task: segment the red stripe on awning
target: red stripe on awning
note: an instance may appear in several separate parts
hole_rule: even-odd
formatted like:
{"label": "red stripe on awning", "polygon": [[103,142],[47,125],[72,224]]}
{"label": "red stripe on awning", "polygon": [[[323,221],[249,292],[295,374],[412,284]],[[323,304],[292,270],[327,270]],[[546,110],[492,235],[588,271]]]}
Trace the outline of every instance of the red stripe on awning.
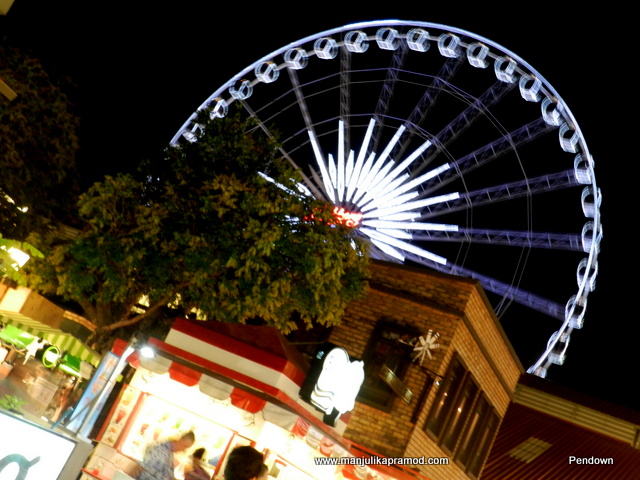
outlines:
{"label": "red stripe on awning", "polygon": [[266,394],[267,398],[271,398],[271,401],[277,405],[284,405],[292,412],[302,417],[317,428],[317,429],[340,445],[347,448],[352,443],[342,437],[330,427],[314,416],[293,399],[276,387],[270,385],[228,368],[166,343],[154,338],[149,338],[148,345],[175,358],[188,364],[192,364],[204,369],[215,374],[218,374],[243,384],[249,389]]}
{"label": "red stripe on awning", "polygon": [[181,383],[187,386],[194,386],[198,384],[200,379],[202,375],[200,372],[197,372],[192,369],[175,362],[172,363],[169,369],[169,374],[172,379]]}
{"label": "red stripe on awning", "polygon": [[140,367],[140,356],[139,351],[135,350],[127,357],[126,361],[132,366],[136,369]]}
{"label": "red stripe on awning", "polygon": [[230,395],[230,400],[233,405],[246,411],[250,413],[256,413],[262,410],[265,406],[267,402],[265,400],[253,395],[250,393],[237,388],[234,389]]}

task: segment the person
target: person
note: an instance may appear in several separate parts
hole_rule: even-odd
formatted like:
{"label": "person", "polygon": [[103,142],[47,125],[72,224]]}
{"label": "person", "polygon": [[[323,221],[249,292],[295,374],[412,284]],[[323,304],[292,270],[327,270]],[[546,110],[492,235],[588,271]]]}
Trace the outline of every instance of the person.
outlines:
{"label": "person", "polygon": [[200,447],[195,450],[194,451],[191,456],[192,464],[185,467],[185,480],[210,480],[211,476],[202,466],[203,458],[206,452],[204,448]]}
{"label": "person", "polygon": [[257,479],[258,480],[268,480],[268,468],[266,464],[263,464],[261,468],[261,471]]}
{"label": "person", "polygon": [[233,449],[229,455],[224,471],[224,476],[225,480],[260,480],[260,476],[264,465],[264,458],[262,453],[250,446],[240,446]]}
{"label": "person", "polygon": [[137,480],[175,480],[174,473],[175,466],[174,461],[174,453],[183,451],[191,447],[195,442],[195,436],[193,432],[189,431],[176,440],[161,443],[149,448],[146,453],[143,460],[140,465],[140,470],[137,476]]}

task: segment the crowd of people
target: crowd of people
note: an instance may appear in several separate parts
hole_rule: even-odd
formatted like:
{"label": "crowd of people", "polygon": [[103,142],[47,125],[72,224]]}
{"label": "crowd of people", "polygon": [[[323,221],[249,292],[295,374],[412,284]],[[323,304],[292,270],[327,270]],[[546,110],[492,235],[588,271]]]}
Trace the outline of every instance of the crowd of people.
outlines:
{"label": "crowd of people", "polygon": [[[187,432],[177,439],[157,444],[149,448],[139,466],[139,470],[136,476],[136,480],[174,480],[175,461],[174,454],[192,448],[195,443],[195,433]],[[264,455],[251,446],[240,446],[235,448],[229,453],[224,470],[224,480],[268,480],[268,469],[264,462]],[[211,480],[211,476],[204,467],[204,463],[206,452],[205,448],[199,447],[192,452],[190,464],[185,469],[185,480]]]}

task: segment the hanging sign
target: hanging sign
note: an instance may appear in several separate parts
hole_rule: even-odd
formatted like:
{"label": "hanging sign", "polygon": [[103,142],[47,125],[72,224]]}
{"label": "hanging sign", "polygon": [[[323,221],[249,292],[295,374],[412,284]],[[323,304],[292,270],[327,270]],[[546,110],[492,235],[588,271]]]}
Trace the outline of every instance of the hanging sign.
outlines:
{"label": "hanging sign", "polygon": [[334,427],[338,416],[353,409],[359,391],[364,379],[364,362],[357,360],[353,361],[346,350],[328,342],[318,350],[308,374],[300,390],[300,397],[312,405],[317,409],[325,413],[324,422]]}

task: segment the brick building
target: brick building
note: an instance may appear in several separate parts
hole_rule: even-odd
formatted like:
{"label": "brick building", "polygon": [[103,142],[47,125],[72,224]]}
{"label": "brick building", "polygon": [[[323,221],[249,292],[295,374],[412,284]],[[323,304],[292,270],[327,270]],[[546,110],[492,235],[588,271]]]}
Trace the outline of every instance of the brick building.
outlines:
{"label": "brick building", "polygon": [[[390,457],[447,457],[449,465],[422,465],[414,467],[427,477],[442,480],[477,478],[502,419],[510,403],[523,368],[505,335],[479,283],[471,279],[431,272],[425,269],[374,261],[371,269],[370,290],[366,298],[351,305],[346,312],[341,325],[332,329],[328,341],[345,348],[353,357],[364,359],[366,377],[344,436],[367,448]],[[425,339],[430,331],[439,334],[438,347],[428,351],[421,364],[411,346],[404,343],[421,336]]]}

